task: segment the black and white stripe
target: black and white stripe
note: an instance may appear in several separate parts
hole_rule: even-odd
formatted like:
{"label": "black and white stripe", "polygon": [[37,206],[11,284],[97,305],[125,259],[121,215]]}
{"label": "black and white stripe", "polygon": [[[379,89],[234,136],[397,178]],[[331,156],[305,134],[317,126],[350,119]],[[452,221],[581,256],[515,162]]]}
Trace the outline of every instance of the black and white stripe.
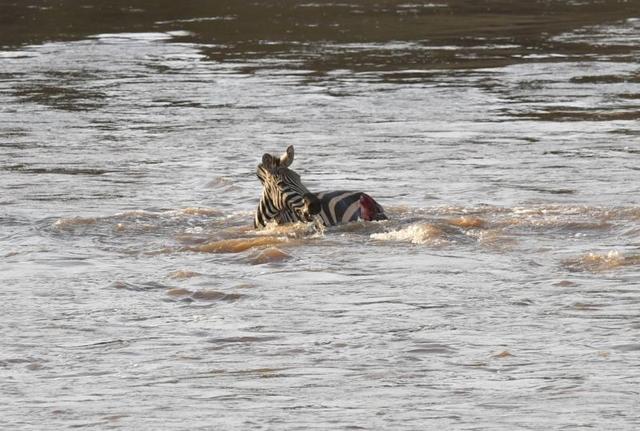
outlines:
{"label": "black and white stripe", "polygon": [[365,219],[361,202],[361,198],[366,197],[374,206],[374,220],[383,220],[387,218],[382,207],[367,194],[357,191],[329,191],[317,193],[311,193],[302,183],[298,174],[287,167],[292,163],[294,154],[293,148],[291,145],[280,158],[265,154],[262,161],[257,170],[257,174],[263,185],[262,195],[254,219],[255,228],[263,227],[271,221],[281,224],[301,221],[306,222],[313,221],[314,216],[319,216],[325,226],[331,226]]}
{"label": "black and white stripe", "polygon": [[263,189],[261,198],[255,215],[254,222],[254,227],[263,227],[273,219],[279,224],[290,223],[300,221],[312,221],[312,215],[309,211],[309,203],[315,199],[313,194],[308,191],[300,181],[299,177],[295,172],[285,168],[279,168],[276,175],[268,175],[263,183]]}
{"label": "black and white stripe", "polygon": [[[320,202],[320,210],[319,214],[325,226],[332,226],[340,224],[352,222],[364,219],[360,202],[361,197],[366,194],[362,192],[354,191],[326,191],[315,194]],[[382,220],[386,219],[383,209],[380,205],[376,203],[379,212],[377,220]]]}

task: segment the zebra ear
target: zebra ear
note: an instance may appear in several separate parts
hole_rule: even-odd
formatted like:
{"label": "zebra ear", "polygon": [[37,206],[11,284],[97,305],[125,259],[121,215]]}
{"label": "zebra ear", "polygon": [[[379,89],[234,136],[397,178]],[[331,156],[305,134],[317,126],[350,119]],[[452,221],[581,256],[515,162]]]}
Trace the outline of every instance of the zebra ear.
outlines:
{"label": "zebra ear", "polygon": [[262,158],[262,164],[268,167],[269,166],[271,166],[273,162],[273,157],[269,154],[265,153]]}
{"label": "zebra ear", "polygon": [[280,158],[280,162],[282,166],[286,167],[290,166],[294,159],[294,149],[293,145],[290,145],[287,149],[285,154],[283,154]]}

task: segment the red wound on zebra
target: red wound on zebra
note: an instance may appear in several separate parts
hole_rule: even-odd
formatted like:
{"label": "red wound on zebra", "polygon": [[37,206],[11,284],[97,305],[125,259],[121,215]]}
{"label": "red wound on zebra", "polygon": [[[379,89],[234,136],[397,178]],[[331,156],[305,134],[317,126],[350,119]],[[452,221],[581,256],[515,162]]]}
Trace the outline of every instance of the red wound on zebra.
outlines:
{"label": "red wound on zebra", "polygon": [[361,212],[361,216],[362,220],[366,221],[370,221],[377,220],[378,216],[378,208],[374,200],[368,195],[363,193],[359,200]]}

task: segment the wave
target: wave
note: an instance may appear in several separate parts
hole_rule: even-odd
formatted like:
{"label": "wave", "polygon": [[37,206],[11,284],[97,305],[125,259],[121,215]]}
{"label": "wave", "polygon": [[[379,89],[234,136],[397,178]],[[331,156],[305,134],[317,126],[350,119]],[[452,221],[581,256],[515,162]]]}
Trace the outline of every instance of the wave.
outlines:
{"label": "wave", "polygon": [[445,235],[442,229],[441,229],[435,225],[427,223],[420,223],[407,226],[407,227],[382,233],[375,233],[370,235],[371,238],[375,240],[386,241],[402,241],[409,242],[413,244],[424,244],[439,245],[447,242]]}
{"label": "wave", "polygon": [[214,241],[206,243],[201,245],[183,248],[182,251],[186,251],[208,253],[240,253],[251,249],[281,244],[288,240],[285,238],[270,236],[264,236],[266,237],[244,238],[237,238]]}
{"label": "wave", "polygon": [[[240,261],[254,265],[289,261],[295,258],[294,248],[354,242],[365,246],[378,243],[403,244],[442,248],[478,247],[504,253],[529,253],[533,250],[557,249],[568,241],[587,249],[616,240],[635,237],[640,231],[640,207],[603,207],[572,205],[536,205],[505,207],[483,205],[475,207],[449,206],[418,208],[403,206],[386,208],[390,220],[378,222],[358,222],[329,228],[312,223],[272,224],[258,231],[252,228],[252,211],[223,212],[218,209],[197,206],[165,210],[130,210],[106,216],[90,217],[80,215],[47,220],[45,230],[64,237],[88,238],[100,246],[107,245],[111,249],[120,247],[125,253],[164,254],[185,253],[240,254]],[[640,265],[640,256],[614,251],[589,253],[560,261],[562,266],[570,271],[603,271]],[[188,278],[195,275],[177,271],[171,278]]]}
{"label": "wave", "polygon": [[564,260],[563,264],[568,270],[575,271],[600,272],[630,266],[640,266],[640,254],[630,254],[626,255],[616,250],[612,250],[607,252],[592,252],[576,257]]}

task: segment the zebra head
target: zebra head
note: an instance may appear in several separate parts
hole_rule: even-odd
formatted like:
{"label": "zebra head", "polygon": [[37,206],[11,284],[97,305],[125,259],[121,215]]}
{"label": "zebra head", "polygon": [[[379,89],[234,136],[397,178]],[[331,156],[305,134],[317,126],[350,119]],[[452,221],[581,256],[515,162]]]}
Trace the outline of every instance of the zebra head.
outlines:
{"label": "zebra head", "polygon": [[257,168],[257,175],[263,186],[263,191],[260,208],[262,209],[262,218],[268,220],[275,218],[280,218],[290,221],[312,221],[314,215],[320,213],[320,202],[316,195],[310,192],[302,183],[299,175],[289,168],[294,158],[294,146],[289,146],[284,154],[279,157],[266,153],[262,156],[262,161]]}

